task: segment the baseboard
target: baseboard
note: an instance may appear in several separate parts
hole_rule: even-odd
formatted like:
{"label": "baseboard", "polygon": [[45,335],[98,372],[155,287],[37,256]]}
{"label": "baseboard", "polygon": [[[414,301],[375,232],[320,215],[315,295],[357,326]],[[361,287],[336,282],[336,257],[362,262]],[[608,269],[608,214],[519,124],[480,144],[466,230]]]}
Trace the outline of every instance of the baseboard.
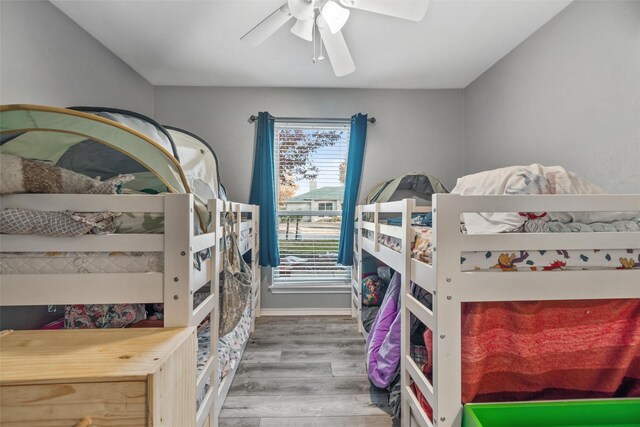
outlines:
{"label": "baseboard", "polygon": [[280,308],[276,309],[265,308],[261,308],[260,316],[309,316],[336,316],[351,315],[351,308],[315,308],[293,309]]}

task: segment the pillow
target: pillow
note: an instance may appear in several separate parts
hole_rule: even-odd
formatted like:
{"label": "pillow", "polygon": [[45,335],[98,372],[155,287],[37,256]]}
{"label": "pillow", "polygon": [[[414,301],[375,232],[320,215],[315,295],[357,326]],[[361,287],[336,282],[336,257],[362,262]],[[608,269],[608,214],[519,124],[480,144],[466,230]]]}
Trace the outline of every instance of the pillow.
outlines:
{"label": "pillow", "polygon": [[391,279],[391,271],[390,267],[386,266],[381,266],[377,267],[377,274],[380,279],[386,283],[389,283]]}
{"label": "pillow", "polygon": [[380,306],[384,297],[387,288],[387,284],[381,280],[375,275],[371,275],[362,280],[362,304],[365,306]]}
{"label": "pillow", "polygon": [[8,154],[0,154],[0,194],[25,193],[85,194],[116,194],[120,192],[124,183],[134,179],[129,175],[123,175],[103,182],[75,172],[61,168],[45,162],[31,160]]}

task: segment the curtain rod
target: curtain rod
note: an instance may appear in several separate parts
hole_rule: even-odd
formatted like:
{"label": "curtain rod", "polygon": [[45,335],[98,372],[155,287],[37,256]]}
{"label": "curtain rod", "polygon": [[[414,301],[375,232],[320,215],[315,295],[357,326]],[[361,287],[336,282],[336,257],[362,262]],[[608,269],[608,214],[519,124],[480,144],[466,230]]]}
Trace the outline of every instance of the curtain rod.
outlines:
{"label": "curtain rod", "polygon": [[[326,118],[288,117],[273,117],[277,121],[285,122],[312,123],[350,123],[351,118]],[[252,114],[249,119],[249,123],[253,123],[258,120],[258,116]],[[374,116],[367,119],[371,124],[375,124],[377,120]]]}

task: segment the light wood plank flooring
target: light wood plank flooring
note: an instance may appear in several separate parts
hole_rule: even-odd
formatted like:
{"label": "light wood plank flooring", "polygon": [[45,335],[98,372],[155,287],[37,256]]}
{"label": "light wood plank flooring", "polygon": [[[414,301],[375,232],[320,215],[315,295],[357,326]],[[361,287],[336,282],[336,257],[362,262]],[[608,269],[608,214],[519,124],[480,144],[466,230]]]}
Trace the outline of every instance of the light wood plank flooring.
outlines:
{"label": "light wood plank flooring", "polygon": [[364,366],[364,339],[357,331],[355,321],[349,317],[310,316],[306,317],[263,317],[259,319],[220,415],[220,427],[389,427],[393,425],[391,417],[387,413],[387,395],[371,389]]}

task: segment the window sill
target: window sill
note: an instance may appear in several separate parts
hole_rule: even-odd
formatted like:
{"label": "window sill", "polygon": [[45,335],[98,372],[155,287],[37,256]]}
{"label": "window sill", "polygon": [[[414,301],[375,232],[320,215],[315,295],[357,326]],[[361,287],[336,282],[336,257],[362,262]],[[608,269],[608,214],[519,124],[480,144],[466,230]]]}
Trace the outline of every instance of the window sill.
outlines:
{"label": "window sill", "polygon": [[320,285],[298,284],[288,284],[284,285],[273,285],[269,287],[270,292],[274,294],[347,294],[351,293],[351,285],[347,284],[324,284]]}

